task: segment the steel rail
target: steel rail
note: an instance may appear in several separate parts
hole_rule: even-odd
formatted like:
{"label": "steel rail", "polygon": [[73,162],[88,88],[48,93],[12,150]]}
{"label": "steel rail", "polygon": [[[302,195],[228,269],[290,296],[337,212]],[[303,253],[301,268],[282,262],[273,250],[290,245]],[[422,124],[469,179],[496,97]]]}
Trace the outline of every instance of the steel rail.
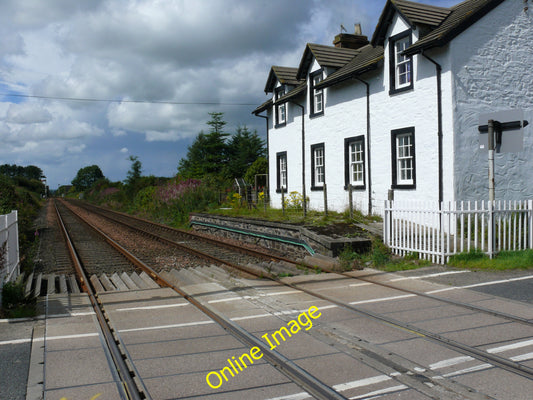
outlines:
{"label": "steel rail", "polygon": [[[348,304],[331,297],[310,290],[297,285],[277,280],[274,276],[266,273],[260,274],[244,266],[238,265],[232,265],[222,261],[218,260],[220,262],[258,277],[264,277],[276,281],[285,286],[302,291],[313,296],[330,302],[338,306],[371,318],[379,320],[389,325],[405,330],[409,331],[422,337],[425,337],[444,345],[449,348],[463,353],[485,362],[489,362],[506,370],[533,380],[533,368],[518,363],[459,342],[444,337],[440,335],[401,321]],[[421,294],[421,296],[432,298],[452,304],[461,305],[460,303],[430,295]],[[181,246],[180,244],[160,237],[167,243]],[[491,310],[486,310],[493,314],[503,318],[507,315],[501,315],[497,312],[491,312]],[[340,275],[353,279],[359,279],[359,278],[341,273]],[[400,290],[404,290],[390,285],[388,287]],[[485,309],[477,309],[481,312],[485,312]],[[470,309],[476,309],[476,306],[471,306]],[[209,255],[209,258],[215,259],[217,258]],[[154,234],[148,233],[152,236],[158,236]],[[522,323],[525,321],[517,320]],[[372,283],[376,282],[368,281]]]}
{"label": "steel rail", "polygon": [[136,265],[140,267],[156,281],[161,285],[172,289],[212,319],[235,337],[245,344],[251,347],[258,347],[262,350],[263,356],[272,366],[282,373],[307,392],[318,399],[329,400],[348,400],[328,385],[324,383],[302,368],[276,351],[271,350],[260,340],[230,320],[217,313],[212,307],[203,304],[192,295],[188,294],[172,283],[167,280],[105,233],[82,217],[77,215],[78,218],[102,236],[104,240],[114,247]]}
{"label": "steel rail", "polygon": [[[328,273],[334,273],[357,281],[358,280],[422,297],[469,309],[523,324],[531,326],[533,322],[528,319],[478,306],[422,292],[404,288],[381,282],[377,282],[367,278],[353,276],[346,272],[336,271],[323,266],[318,267],[304,262],[307,267],[321,270]],[[252,249],[236,246],[232,244],[178,229],[127,214],[91,205],[88,208],[97,210],[99,214],[109,218],[105,213],[117,214],[133,220],[138,220],[151,225],[167,230],[190,236],[196,239],[204,241],[236,251],[248,254],[271,261],[284,262],[300,267],[303,263],[284,257],[278,256]],[[112,217],[111,219],[119,223],[141,232],[156,239],[178,247],[183,250],[190,251],[196,255],[219,263],[221,262],[229,266],[259,277],[258,273],[236,264],[224,261],[206,254],[174,241],[161,237],[154,233],[145,230]],[[269,274],[265,271],[262,275],[271,279],[277,279],[274,275]],[[87,203],[83,203],[82,208],[86,208]]]}
{"label": "steel rail", "polygon": [[81,262],[67,230],[56,204],[55,208],[59,224],[65,240],[83,291],[87,293],[94,310],[106,343],[108,349],[116,369],[122,381],[119,390],[120,394],[123,399],[135,400],[152,399],[145,390],[141,391],[136,385],[126,364],[105,317],[103,312],[89,283],[86,276]]}

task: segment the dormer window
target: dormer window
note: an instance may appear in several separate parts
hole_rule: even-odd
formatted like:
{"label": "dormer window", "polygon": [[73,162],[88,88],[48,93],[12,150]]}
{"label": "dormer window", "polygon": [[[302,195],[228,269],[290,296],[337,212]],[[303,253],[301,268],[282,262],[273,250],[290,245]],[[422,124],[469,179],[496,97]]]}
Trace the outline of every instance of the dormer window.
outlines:
{"label": "dormer window", "polygon": [[401,54],[411,45],[411,30],[392,37],[389,40],[390,70],[390,94],[405,90],[411,89],[413,86],[413,67],[412,58]]}
{"label": "dormer window", "polygon": [[315,89],[315,86],[323,80],[323,73],[322,69],[310,74],[310,81],[311,85],[310,89],[311,101],[311,116],[323,115],[324,111],[324,98],[323,89]]}
{"label": "dormer window", "polygon": [[287,113],[287,105],[285,102],[277,104],[277,102],[285,93],[285,86],[281,86],[275,89],[275,98],[276,102],[275,107],[276,127],[280,127],[286,125]]}

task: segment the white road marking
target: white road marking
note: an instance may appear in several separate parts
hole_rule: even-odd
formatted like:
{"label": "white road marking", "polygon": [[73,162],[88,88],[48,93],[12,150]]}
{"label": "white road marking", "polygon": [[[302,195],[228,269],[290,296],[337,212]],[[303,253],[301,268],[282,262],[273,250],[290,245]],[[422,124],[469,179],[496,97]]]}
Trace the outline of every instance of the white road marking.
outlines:
{"label": "white road marking", "polygon": [[466,273],[471,271],[467,270],[462,270],[460,271],[452,271],[437,273],[425,275],[404,277],[398,278],[397,278],[389,280],[389,282],[393,282],[405,280],[423,279],[427,278],[443,276],[448,275]]}
{"label": "white road marking", "polygon": [[506,351],[515,349],[529,346],[533,345],[533,340],[528,340],[520,342],[519,342],[494,348],[488,349],[487,352],[490,353],[498,353]]}
{"label": "white road marking", "polygon": [[128,308],[121,308],[114,310],[110,310],[113,311],[121,312],[125,311],[146,310],[150,310],[161,309],[177,307],[187,306],[191,304],[189,303],[178,303],[174,304],[161,305],[153,306],[132,307]]}
{"label": "white road marking", "polygon": [[405,385],[397,385],[399,386],[395,386],[375,391],[353,397],[350,397],[350,400],[365,399],[372,398],[375,396],[379,396],[385,394],[394,392],[407,389],[409,388]]}
{"label": "white road marking", "polygon": [[387,381],[393,379],[387,375],[380,375],[368,378],[358,380],[332,386],[335,391],[345,391],[351,389],[357,388]]}
{"label": "white road marking", "polygon": [[118,332],[123,333],[128,332],[145,331],[149,330],[166,329],[178,328],[185,327],[201,325],[209,324],[213,324],[215,322],[211,320],[207,320],[209,321],[198,321],[186,323],[157,326],[153,326],[140,328],[134,328],[118,330]]}
{"label": "white road marking", "polygon": [[349,304],[353,305],[370,303],[386,301],[408,298],[418,296],[415,294],[409,294],[407,295],[403,295],[388,297],[379,298],[366,300],[350,302]]}
{"label": "white road marking", "polygon": [[507,283],[529,279],[533,279],[533,276],[525,276],[523,277],[513,278],[495,281],[484,282],[480,283],[462,286],[454,286],[436,290],[426,292],[426,294],[431,294],[460,289],[465,289],[493,285]]}

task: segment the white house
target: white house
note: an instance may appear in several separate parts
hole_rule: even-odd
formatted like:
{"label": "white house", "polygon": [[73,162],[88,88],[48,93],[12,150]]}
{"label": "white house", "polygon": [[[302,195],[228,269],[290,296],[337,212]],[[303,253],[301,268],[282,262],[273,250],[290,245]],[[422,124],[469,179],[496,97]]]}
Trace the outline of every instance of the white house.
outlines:
{"label": "white house", "polygon": [[[448,201],[488,199],[488,169],[487,152],[480,148],[480,115],[511,109],[523,109],[524,119],[533,122],[533,9],[528,10],[528,0],[467,0],[449,9],[401,0],[388,0],[370,42],[356,26],[356,33],[336,35],[334,46],[307,44],[298,67],[272,67],[265,88],[268,100],[252,112],[267,119],[270,193],[273,206],[281,205],[281,191],[305,193],[311,209],[323,209],[326,184],[328,208],[343,211],[349,205],[348,187],[352,185],[354,202],[365,212],[379,213],[386,198]],[[518,199],[533,198],[533,133],[530,125],[523,129],[523,150],[496,154],[496,199]]]}

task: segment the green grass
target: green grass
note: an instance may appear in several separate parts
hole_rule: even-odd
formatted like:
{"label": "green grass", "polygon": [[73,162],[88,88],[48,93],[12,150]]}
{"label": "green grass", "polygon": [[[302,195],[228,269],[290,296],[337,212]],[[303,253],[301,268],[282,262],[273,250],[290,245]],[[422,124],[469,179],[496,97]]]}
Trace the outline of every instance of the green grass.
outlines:
{"label": "green grass", "polygon": [[477,249],[472,251],[463,253],[450,257],[448,265],[455,267],[471,269],[476,269],[493,270],[498,271],[503,270],[524,269],[533,268],[533,250],[513,251],[505,251],[498,253],[498,255],[491,259],[485,254]]}
{"label": "green grass", "polygon": [[390,250],[381,240],[374,238],[372,241],[372,246],[369,252],[362,254],[354,253],[349,247],[345,247],[339,256],[340,266],[343,271],[354,269],[362,269],[366,267],[370,267],[388,272],[391,272],[415,269],[430,265],[430,261],[420,259],[418,254],[414,253],[402,258],[402,257],[393,256]]}

